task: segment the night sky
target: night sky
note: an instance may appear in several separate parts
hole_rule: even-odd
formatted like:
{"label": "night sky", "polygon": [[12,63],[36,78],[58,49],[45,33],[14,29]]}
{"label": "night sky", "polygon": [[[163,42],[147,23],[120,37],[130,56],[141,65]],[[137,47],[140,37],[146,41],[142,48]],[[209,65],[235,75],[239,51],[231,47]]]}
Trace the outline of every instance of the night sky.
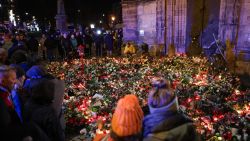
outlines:
{"label": "night sky", "polygon": [[[99,21],[99,20],[102,16],[103,13],[107,13],[112,11],[112,5],[117,2],[120,2],[120,0],[64,0],[66,13],[68,17],[68,21],[71,23],[81,22],[83,24],[88,24],[91,22]],[[45,20],[50,20],[52,23],[54,20],[54,18],[56,14],[56,8],[57,0],[16,0],[17,4],[17,9],[18,13],[24,13],[20,16],[24,16],[26,12],[30,13],[32,15],[36,16],[40,21]],[[78,11],[79,8],[81,11],[79,14]]]}

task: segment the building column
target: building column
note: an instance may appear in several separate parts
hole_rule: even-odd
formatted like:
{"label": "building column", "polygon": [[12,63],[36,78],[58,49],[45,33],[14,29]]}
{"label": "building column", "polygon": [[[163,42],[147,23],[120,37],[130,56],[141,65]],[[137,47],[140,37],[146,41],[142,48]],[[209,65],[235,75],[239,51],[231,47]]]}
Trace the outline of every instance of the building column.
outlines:
{"label": "building column", "polygon": [[56,28],[62,32],[67,31],[66,18],[67,18],[65,13],[64,4],[63,0],[57,0],[57,14],[55,18],[56,20]]}
{"label": "building column", "polygon": [[166,39],[167,47],[174,46],[177,53],[185,53],[186,49],[186,37],[187,11],[187,0],[167,0],[166,11],[166,34],[167,41]]}
{"label": "building column", "polygon": [[239,23],[237,40],[237,44],[235,48],[236,52],[236,53],[238,56],[238,60],[241,61],[250,61],[250,0],[238,0],[241,2],[240,5],[240,16]]}
{"label": "building column", "polygon": [[137,2],[134,0],[123,0],[122,3],[122,7],[123,25],[123,37],[125,42],[130,41],[132,41],[137,42],[138,40],[137,22]]}

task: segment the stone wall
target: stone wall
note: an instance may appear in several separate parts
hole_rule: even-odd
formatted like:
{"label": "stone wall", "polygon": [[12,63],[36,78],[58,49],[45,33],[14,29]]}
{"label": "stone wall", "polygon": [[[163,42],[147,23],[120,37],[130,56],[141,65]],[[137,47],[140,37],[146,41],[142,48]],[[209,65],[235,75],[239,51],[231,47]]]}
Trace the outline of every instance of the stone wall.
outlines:
{"label": "stone wall", "polygon": [[[190,42],[190,36],[193,28],[198,29],[196,34],[200,34],[201,30],[201,15],[201,11],[205,12],[204,23],[202,22],[204,34],[210,35],[206,33],[206,27],[209,34],[211,29],[216,30],[211,33],[218,33],[219,40],[220,39],[224,42],[229,39],[235,47],[234,52],[240,55],[237,59],[249,61],[250,59],[250,0],[180,0],[122,0],[122,6],[124,29],[124,42],[131,40],[137,43],[145,42],[151,45],[156,44],[166,45],[168,47],[174,45],[177,53],[185,52],[187,47]],[[215,21],[217,28],[208,28],[210,23],[212,23]],[[191,13],[187,11],[189,5],[193,5]],[[213,39],[211,34],[212,40],[205,38],[204,40],[208,41],[208,45]]]}
{"label": "stone wall", "polygon": [[168,48],[170,45],[174,45],[175,48],[177,53],[184,53],[186,49],[186,32],[187,6],[187,0],[169,0],[167,1],[166,10],[167,10],[166,13],[167,14],[166,19],[166,33],[167,38],[166,43]]}
{"label": "stone wall", "polygon": [[250,61],[250,0],[241,0],[241,9],[239,25],[238,37],[236,49],[236,54],[238,54],[238,60],[249,61]]}
{"label": "stone wall", "polygon": [[149,2],[145,2],[139,3],[137,8],[138,20],[137,18],[138,25],[137,25],[139,33],[139,43],[143,43],[142,42],[146,43],[150,45],[157,44],[156,35],[156,2],[154,1],[147,1]]}
{"label": "stone wall", "polygon": [[138,39],[137,22],[137,2],[135,1],[123,1],[122,3],[122,7],[123,23],[124,27],[123,28],[123,34],[124,40],[125,42],[130,41],[137,41]]}
{"label": "stone wall", "polygon": [[226,40],[230,40],[231,42],[235,44],[237,39],[237,31],[239,26],[240,10],[240,1],[238,0],[237,1],[233,0],[221,0],[220,11],[219,31],[219,39],[220,39],[224,42],[226,42]]}
{"label": "stone wall", "polygon": [[224,42],[229,39],[234,46],[234,52],[237,56],[237,61],[250,61],[250,27],[250,0],[221,0],[220,17],[220,19],[219,38]]}
{"label": "stone wall", "polygon": [[157,43],[161,44],[165,44],[165,39],[164,41],[165,36],[165,32],[166,28],[165,23],[165,1],[163,0],[157,0],[156,3],[156,22],[157,20],[156,25],[156,33]]}

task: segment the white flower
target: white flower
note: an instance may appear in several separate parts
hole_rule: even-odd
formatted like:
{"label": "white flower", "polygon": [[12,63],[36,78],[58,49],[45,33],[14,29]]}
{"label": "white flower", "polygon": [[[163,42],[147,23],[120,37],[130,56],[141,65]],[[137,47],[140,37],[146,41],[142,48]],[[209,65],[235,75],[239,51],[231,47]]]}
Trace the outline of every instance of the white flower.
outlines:
{"label": "white flower", "polygon": [[87,132],[86,128],[84,128],[80,130],[80,134],[86,134]]}

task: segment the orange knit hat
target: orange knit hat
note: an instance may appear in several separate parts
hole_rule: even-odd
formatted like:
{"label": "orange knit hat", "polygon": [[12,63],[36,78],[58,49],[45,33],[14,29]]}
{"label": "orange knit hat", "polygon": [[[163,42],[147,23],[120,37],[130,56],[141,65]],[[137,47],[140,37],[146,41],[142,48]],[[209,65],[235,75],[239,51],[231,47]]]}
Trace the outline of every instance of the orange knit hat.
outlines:
{"label": "orange knit hat", "polygon": [[135,135],[141,132],[143,116],[143,112],[139,104],[138,98],[134,95],[126,95],[125,97],[119,100],[112,119],[111,126],[113,132],[117,135],[121,137],[129,136],[131,135]]}

